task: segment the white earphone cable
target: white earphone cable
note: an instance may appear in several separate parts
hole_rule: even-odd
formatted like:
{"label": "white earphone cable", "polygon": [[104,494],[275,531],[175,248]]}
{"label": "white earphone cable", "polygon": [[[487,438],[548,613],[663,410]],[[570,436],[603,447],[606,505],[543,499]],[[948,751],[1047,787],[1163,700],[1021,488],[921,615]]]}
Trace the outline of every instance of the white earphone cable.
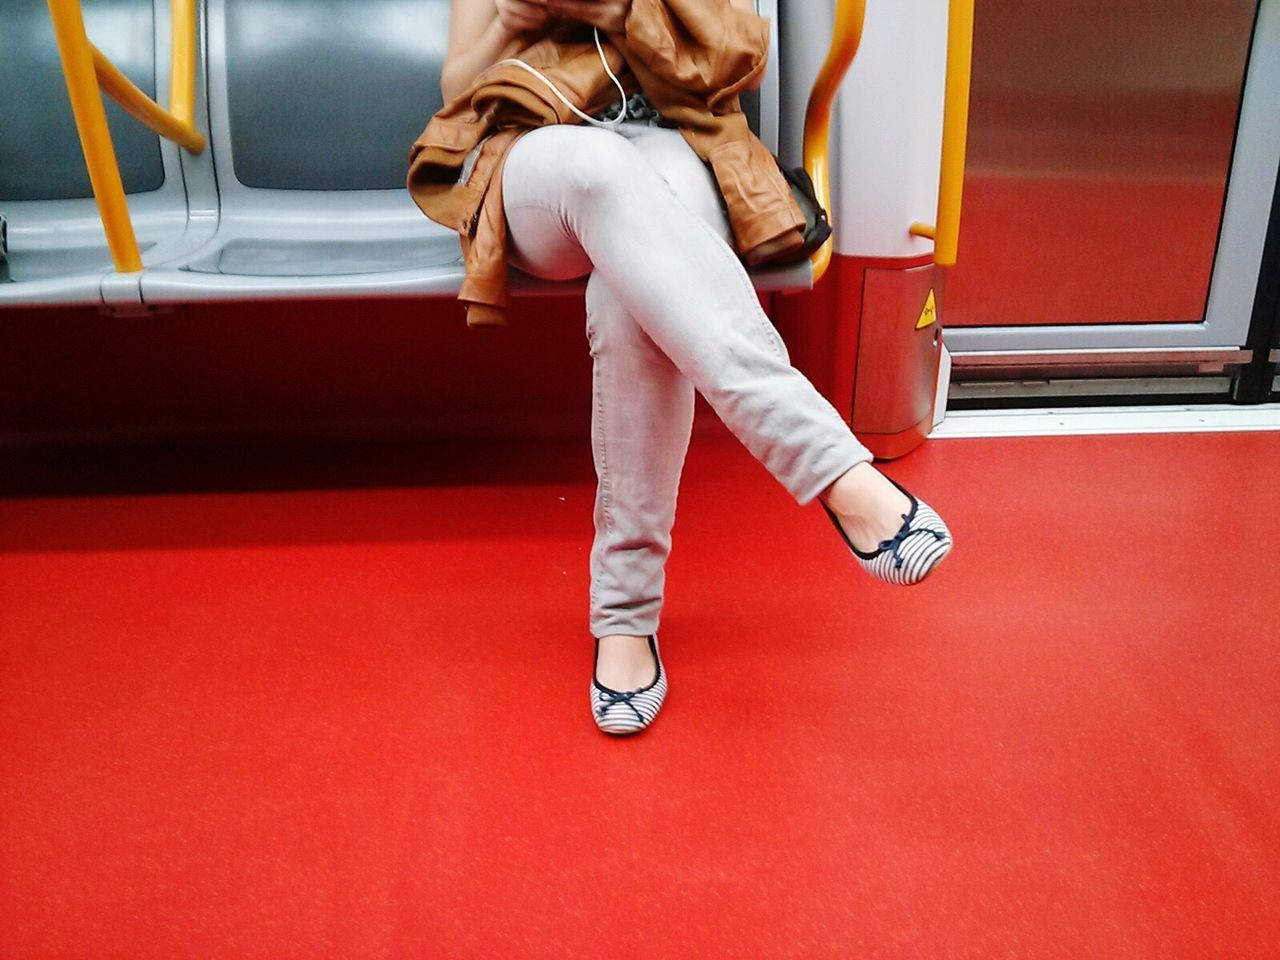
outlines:
{"label": "white earphone cable", "polygon": [[616,127],[627,118],[627,100],[625,91],[618,79],[609,66],[604,54],[600,40],[599,28],[595,27],[594,32],[597,49],[606,71],[617,87],[622,100],[622,108],[618,117],[611,121],[601,121],[589,116],[569,101],[552,81],[534,67],[517,58],[506,58],[497,62],[516,64],[542,79],[557,97],[577,115],[589,124],[607,128]]}

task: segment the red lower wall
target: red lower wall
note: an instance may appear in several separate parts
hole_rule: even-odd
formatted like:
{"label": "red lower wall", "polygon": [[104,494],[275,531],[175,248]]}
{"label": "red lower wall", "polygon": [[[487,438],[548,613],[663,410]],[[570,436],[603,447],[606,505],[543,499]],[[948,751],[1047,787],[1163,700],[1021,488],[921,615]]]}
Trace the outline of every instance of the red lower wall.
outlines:
{"label": "red lower wall", "polygon": [[[447,436],[585,436],[590,422],[591,363],[584,332],[585,316],[581,294],[517,299],[507,328],[467,328],[461,305],[453,298],[197,304],[142,317],[108,316],[88,307],[0,310],[0,442],[11,444],[243,439]],[[864,264],[836,255],[816,291],[761,295],[761,302],[782,332],[793,363],[849,418]],[[695,430],[718,420],[699,395]]]}

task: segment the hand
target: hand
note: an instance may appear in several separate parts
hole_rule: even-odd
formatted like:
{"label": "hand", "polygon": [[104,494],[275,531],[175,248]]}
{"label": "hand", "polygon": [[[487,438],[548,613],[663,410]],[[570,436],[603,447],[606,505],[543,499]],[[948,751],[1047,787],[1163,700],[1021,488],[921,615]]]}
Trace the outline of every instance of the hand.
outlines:
{"label": "hand", "polygon": [[595,26],[607,33],[622,33],[633,0],[545,0],[547,9],[556,15],[578,20]]}
{"label": "hand", "polygon": [[543,0],[495,0],[498,18],[507,30],[516,33],[541,29],[552,16]]}

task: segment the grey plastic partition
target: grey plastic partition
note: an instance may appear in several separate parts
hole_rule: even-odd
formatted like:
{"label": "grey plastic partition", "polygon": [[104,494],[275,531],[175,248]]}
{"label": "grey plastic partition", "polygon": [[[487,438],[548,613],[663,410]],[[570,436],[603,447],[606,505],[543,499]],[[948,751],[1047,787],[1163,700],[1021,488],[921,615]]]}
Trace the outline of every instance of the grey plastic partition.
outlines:
{"label": "grey plastic partition", "polygon": [[[455,295],[464,277],[458,234],[425,218],[403,187],[410,145],[440,104],[439,80],[448,37],[449,0],[214,0],[207,0],[210,141],[221,207],[216,235],[189,256],[147,269],[141,278],[145,303],[352,296]],[[777,149],[778,70],[774,56],[760,90],[742,101],[754,130],[771,149]],[[753,274],[758,289],[811,287],[811,269],[808,262]],[[512,294],[545,294],[583,288],[586,278],[556,283],[511,270]],[[776,0],[760,0],[758,10],[771,18],[777,51]]]}
{"label": "grey plastic partition", "polygon": [[[41,0],[0,0],[0,210],[9,222],[8,282],[0,282],[0,304],[83,304],[140,302],[139,274],[115,274],[78,139],[46,4]],[[108,100],[107,116],[144,267],[186,254],[212,236],[217,220],[192,221],[177,147],[160,139]],[[149,95],[167,87],[169,25],[168,0],[84,0],[84,14],[89,38],[136,84]],[[216,211],[209,172],[204,208]]]}

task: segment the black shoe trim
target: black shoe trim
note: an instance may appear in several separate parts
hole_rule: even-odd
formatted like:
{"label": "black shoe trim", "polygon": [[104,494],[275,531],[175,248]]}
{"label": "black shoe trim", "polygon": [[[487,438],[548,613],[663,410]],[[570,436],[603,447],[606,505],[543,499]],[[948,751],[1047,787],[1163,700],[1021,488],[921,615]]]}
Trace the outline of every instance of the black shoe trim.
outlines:
{"label": "black shoe trim", "polygon": [[612,694],[635,693],[645,692],[656,686],[662,675],[662,667],[656,644],[656,634],[650,634],[647,641],[655,663],[655,677],[651,683],[643,687],[625,691],[620,691],[606,686],[598,681],[598,667],[599,637],[595,637],[595,658],[593,662],[593,673],[592,682],[598,688]]}
{"label": "black shoe trim", "polygon": [[[819,502],[827,513],[831,521],[850,550],[858,557],[865,560],[872,560],[881,555],[884,550],[883,545],[871,552],[865,552],[858,549],[851,541],[841,524],[837,515],[820,497]],[[894,486],[909,498],[911,506],[907,514],[899,515],[904,517],[904,522],[899,528],[896,535],[909,528],[918,510],[919,502],[913,494],[891,477],[884,475]],[[891,542],[892,537],[880,543]]]}

